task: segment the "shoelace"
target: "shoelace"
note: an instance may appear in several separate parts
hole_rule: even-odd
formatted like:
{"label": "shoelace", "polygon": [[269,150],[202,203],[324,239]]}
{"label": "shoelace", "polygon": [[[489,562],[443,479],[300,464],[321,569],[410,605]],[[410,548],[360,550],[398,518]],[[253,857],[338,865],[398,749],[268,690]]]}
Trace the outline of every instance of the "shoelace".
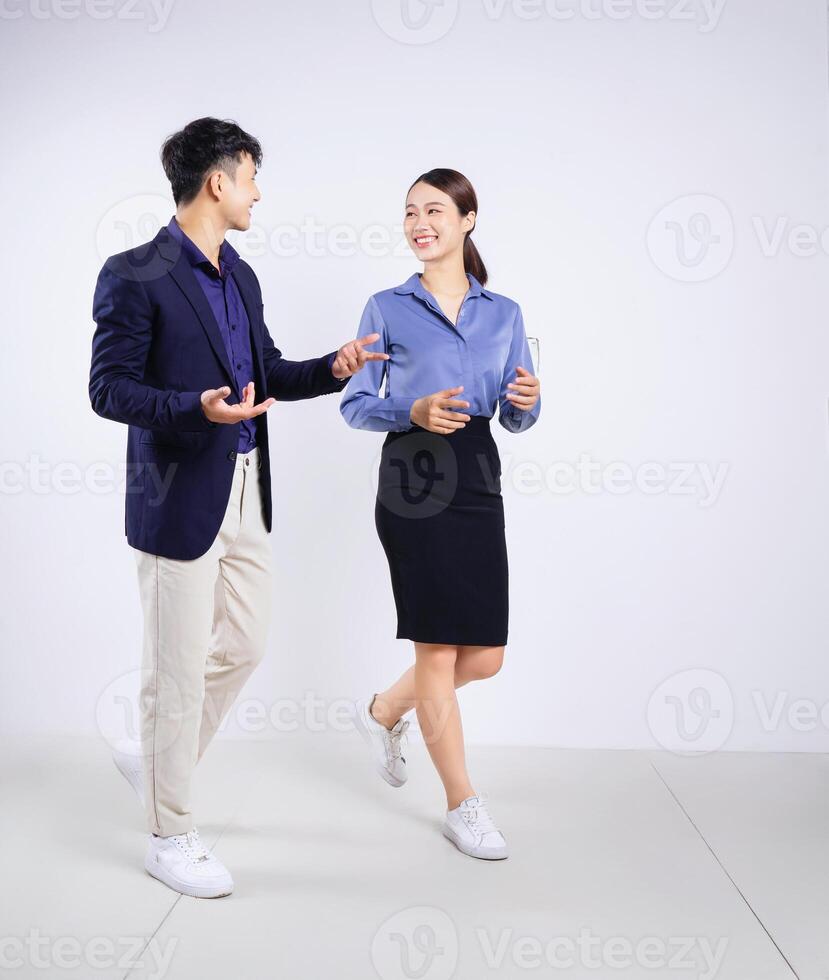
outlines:
{"label": "shoelace", "polygon": [[390,763],[399,758],[405,763],[405,758],[402,754],[402,740],[405,738],[407,745],[409,737],[405,734],[410,722],[404,719],[398,731],[389,731],[386,741],[388,754]]}
{"label": "shoelace", "polygon": [[198,829],[194,829],[183,834],[177,835],[172,838],[175,844],[182,853],[190,860],[194,862],[202,862],[210,859],[210,852],[201,841],[199,836]]}
{"label": "shoelace", "polygon": [[487,801],[478,796],[476,803],[468,804],[462,808],[461,813],[462,816],[469,826],[482,836],[489,832],[500,832],[494,822],[487,808]]}

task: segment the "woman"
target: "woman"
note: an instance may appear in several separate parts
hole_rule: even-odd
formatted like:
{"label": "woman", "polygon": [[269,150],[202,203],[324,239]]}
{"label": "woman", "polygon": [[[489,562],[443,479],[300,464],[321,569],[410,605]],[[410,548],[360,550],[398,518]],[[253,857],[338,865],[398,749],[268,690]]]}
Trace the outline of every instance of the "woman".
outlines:
{"label": "woman", "polygon": [[[381,455],[375,522],[389,565],[398,620],[397,637],[414,640],[415,664],[387,690],[357,704],[357,726],[371,748],[379,772],[391,786],[401,786],[407,778],[401,743],[409,722],[402,717],[414,707],[426,745],[446,791],[447,811],[442,832],[465,854],[486,860],[507,858],[506,840],[470,781],[465,763],[462,727],[455,689],[470,681],[491,677],[501,668],[508,630],[508,571],[499,455],[488,424],[497,408],[501,425],[511,432],[523,432],[536,422],[540,411],[540,381],[531,372],[532,363],[520,308],[514,301],[485,289],[487,271],[471,239],[478,208],[474,188],[463,175],[451,169],[435,169],[418,177],[407,192],[404,227],[408,243],[425,268],[400,286],[372,295],[365,309],[357,336],[376,332],[389,359],[370,361],[348,382],[340,410],[351,427],[388,432]],[[358,352],[346,349],[346,358],[357,357]],[[377,395],[385,376],[385,396]]]}

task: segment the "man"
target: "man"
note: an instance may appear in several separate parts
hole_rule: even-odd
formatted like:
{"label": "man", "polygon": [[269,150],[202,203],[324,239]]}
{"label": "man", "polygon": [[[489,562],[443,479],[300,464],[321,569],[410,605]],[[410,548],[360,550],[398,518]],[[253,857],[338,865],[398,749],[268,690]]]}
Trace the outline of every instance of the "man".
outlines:
{"label": "man", "polygon": [[150,834],[145,862],[146,871],[180,893],[198,897],[218,897],[232,892],[233,880],[225,867],[200,841],[189,805],[192,770],[250,674],[264,654],[269,617],[272,510],[266,411],[276,401],[298,400],[338,392],[367,361],[388,356],[364,351],[380,334],[363,336],[322,357],[290,362],[276,349],[264,321],[262,295],[256,274],[225,239],[228,229],[248,230],[252,205],[261,198],[254,178],[263,156],[259,142],[232,122],[203,117],[166,139],[160,155],[176,203],[176,214],[150,243],[108,258],[99,275],[93,301],[94,332],[89,387],[91,404],[96,414],[128,425],[127,454],[126,535],[135,555],[144,619],[141,743],[136,754],[116,752],[116,763],[143,799]]}

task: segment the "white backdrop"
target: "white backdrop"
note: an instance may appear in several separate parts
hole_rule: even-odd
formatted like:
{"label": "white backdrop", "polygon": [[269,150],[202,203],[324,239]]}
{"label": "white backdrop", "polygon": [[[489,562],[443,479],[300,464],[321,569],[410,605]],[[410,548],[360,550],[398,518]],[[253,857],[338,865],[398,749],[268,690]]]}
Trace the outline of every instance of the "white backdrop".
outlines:
{"label": "white backdrop", "polygon": [[[540,338],[544,410],[537,426],[518,437],[494,426],[503,458],[511,580],[510,644],[501,674],[461,693],[470,743],[828,751],[829,552],[827,249],[829,245],[826,13],[822,0],[451,0],[425,7],[417,0],[300,3],[92,0],[6,0],[2,10],[4,356],[1,731],[94,733],[136,689],[142,628],[134,562],[123,533],[125,427],[94,416],[87,395],[93,285],[103,258],[150,237],[174,211],[157,153],[164,137],[198,115],[228,116],[261,139],[266,153],[252,233],[233,239],[263,282],[268,328],[287,357],[319,355],[353,338],[365,299],[422,268],[401,244],[403,195],[414,176],[434,166],[455,167],[471,177],[481,200],[476,240],[491,273],[490,287],[521,302],[529,334]],[[373,526],[373,476],[383,435],[349,430],[331,396],[271,409],[277,569],[269,656],[250,681],[224,736],[282,737],[287,730],[337,731],[343,700],[383,687],[411,662],[411,644],[397,640],[387,566]],[[440,574],[464,574],[463,554]]]}

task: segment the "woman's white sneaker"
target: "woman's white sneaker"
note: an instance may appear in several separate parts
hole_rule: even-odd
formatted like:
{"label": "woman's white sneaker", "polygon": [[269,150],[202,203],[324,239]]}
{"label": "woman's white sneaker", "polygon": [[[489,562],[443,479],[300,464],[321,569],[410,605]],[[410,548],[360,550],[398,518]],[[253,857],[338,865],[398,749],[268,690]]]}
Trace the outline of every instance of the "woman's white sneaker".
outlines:
{"label": "woman's white sneaker", "polygon": [[230,895],[234,887],[231,875],[223,865],[200,840],[198,830],[194,829],[184,834],[165,837],[151,835],[145,860],[145,868],[148,873],[179,893],[198,898],[215,898]]}
{"label": "woman's white sneaker", "polygon": [[402,753],[403,739],[410,722],[401,718],[390,731],[372,716],[370,706],[374,699],[369,700],[362,699],[355,704],[355,723],[358,730],[369,746],[376,769],[385,781],[394,787],[401,787],[407,780],[406,761]]}
{"label": "woman's white sneaker", "polygon": [[499,860],[509,857],[505,837],[494,823],[488,810],[486,800],[479,796],[474,796],[462,801],[457,808],[447,811],[442,833],[460,850],[467,855],[482,859]]}

